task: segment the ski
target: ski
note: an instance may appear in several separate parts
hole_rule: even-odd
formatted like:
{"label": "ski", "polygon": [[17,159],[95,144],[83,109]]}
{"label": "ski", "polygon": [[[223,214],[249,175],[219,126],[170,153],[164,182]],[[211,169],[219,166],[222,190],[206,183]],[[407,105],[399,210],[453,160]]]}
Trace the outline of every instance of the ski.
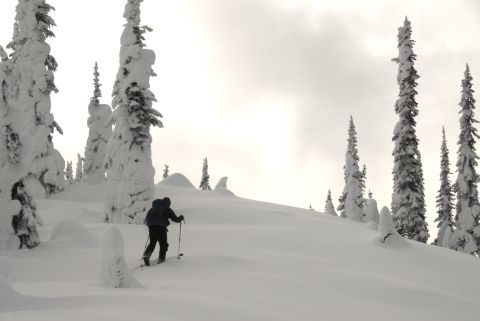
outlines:
{"label": "ski", "polygon": [[[164,260],[165,261],[159,262],[159,260],[155,260],[150,262],[150,265],[146,265],[141,259],[142,263],[130,269],[133,272],[140,270],[144,270],[144,269],[158,265],[160,265],[173,258],[175,258],[174,257],[168,257]],[[176,256],[175,257],[176,258],[179,259],[183,257],[184,255],[185,254],[181,253]]]}

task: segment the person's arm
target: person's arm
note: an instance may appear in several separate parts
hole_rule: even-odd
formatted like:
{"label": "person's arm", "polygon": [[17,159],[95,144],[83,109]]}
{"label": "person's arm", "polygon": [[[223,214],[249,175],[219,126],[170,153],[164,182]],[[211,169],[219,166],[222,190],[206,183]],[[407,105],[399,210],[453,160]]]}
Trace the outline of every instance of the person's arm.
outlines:
{"label": "person's arm", "polygon": [[183,219],[184,221],[184,217],[183,215],[177,216],[171,208],[168,208],[167,211],[168,211],[168,215],[169,219],[177,223],[180,223]]}

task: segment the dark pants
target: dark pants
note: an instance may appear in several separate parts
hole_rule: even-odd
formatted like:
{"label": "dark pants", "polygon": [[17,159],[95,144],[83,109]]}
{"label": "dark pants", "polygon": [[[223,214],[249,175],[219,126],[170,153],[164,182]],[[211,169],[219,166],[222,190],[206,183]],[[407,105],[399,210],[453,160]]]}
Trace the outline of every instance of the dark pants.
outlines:
{"label": "dark pants", "polygon": [[159,243],[160,248],[159,259],[165,259],[166,255],[169,245],[167,241],[167,228],[162,226],[148,226],[149,230],[149,239],[150,241],[144,253],[144,257],[150,257],[154,250],[157,242]]}

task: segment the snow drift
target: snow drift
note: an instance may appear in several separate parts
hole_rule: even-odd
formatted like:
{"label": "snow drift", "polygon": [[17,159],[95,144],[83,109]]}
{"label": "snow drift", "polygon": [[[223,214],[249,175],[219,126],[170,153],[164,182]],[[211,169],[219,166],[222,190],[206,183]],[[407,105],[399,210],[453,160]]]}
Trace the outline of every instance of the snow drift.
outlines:
{"label": "snow drift", "polygon": [[[100,261],[104,272],[115,271],[103,280],[119,281],[117,272],[128,279],[129,267],[139,266],[147,235],[144,226],[125,224],[112,226],[79,214],[85,208],[102,210],[101,200],[94,201],[87,185],[77,184],[74,203],[70,191],[63,192],[54,199],[38,201],[45,225],[39,229],[42,240],[59,221],[68,219],[80,224],[100,239],[107,227],[120,230],[108,233],[102,246],[103,256],[99,258],[100,248],[71,248],[62,251],[55,247],[41,246],[32,251],[0,251],[0,256],[7,257],[17,282],[12,284],[14,290],[21,294],[13,294],[15,304],[0,305],[0,319],[51,321],[87,319],[110,321],[148,320],[160,317],[168,320],[224,321],[257,320],[267,321],[291,320],[314,321],[323,320],[360,321],[386,317],[389,321],[420,320],[450,320],[477,321],[480,308],[480,280],[478,276],[480,262],[473,257],[447,249],[406,240],[399,236],[389,237],[385,243],[380,242],[380,232],[368,229],[365,225],[325,214],[314,215],[308,210],[232,197],[226,197],[217,193],[165,185],[157,186],[156,198],[170,196],[175,213],[185,215],[187,224],[182,227],[182,259],[176,260],[179,230],[178,224],[169,225],[169,250],[165,263],[144,269],[135,269],[130,276],[136,280],[131,283],[145,288],[122,289],[112,287],[121,282],[101,283],[107,286],[98,286]],[[388,217],[380,222],[382,232],[390,231]],[[12,287],[7,282],[2,291],[12,293]],[[459,269],[463,272],[452,278],[452,272]],[[103,184],[94,188],[100,193]],[[58,210],[69,207],[71,211]]]}
{"label": "snow drift", "polygon": [[49,244],[53,244],[59,247],[64,248],[93,248],[99,246],[99,241],[97,237],[88,230],[82,225],[78,223],[66,220],[59,222],[54,226],[52,230],[50,239]]}
{"label": "snow drift", "polygon": [[183,174],[179,173],[174,173],[161,181],[156,185],[158,186],[175,187],[196,189],[195,188],[194,186]]}

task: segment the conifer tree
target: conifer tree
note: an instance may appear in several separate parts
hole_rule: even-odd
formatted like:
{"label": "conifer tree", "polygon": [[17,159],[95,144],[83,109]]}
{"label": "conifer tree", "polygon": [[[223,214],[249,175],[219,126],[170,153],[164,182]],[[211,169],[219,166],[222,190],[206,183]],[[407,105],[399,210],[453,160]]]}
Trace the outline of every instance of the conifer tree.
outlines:
{"label": "conifer tree", "polygon": [[415,100],[418,75],[414,67],[416,56],[413,51],[414,40],[411,39],[412,29],[409,19],[405,18],[404,25],[399,28],[398,37],[399,56],[393,60],[398,64],[397,82],[399,86],[399,97],[395,104],[395,112],[400,116],[394,130],[393,139],[395,145],[393,153],[394,160],[393,177],[394,182],[392,200],[392,211],[394,226],[400,235],[421,242],[426,242],[429,236],[425,215],[425,203],[424,196],[423,175],[420,152],[418,148],[418,141],[415,128],[416,123],[415,118],[418,114],[418,108]]}
{"label": "conifer tree", "polygon": [[352,116],[350,119],[348,134],[348,145],[345,158],[344,173],[345,184],[342,195],[339,199],[339,205],[337,209],[342,212],[341,213],[340,217],[344,218],[348,218],[355,221],[361,221],[362,217],[363,196],[362,189],[362,173],[359,169],[359,159],[357,147],[357,135]]}
{"label": "conifer tree", "polygon": [[362,194],[363,196],[366,188],[367,168],[365,164],[364,164],[362,168],[361,177],[361,182]]}
{"label": "conifer tree", "polygon": [[85,180],[91,185],[105,182],[105,170],[103,165],[105,157],[107,143],[112,132],[112,126],[110,122],[108,122],[112,114],[111,109],[108,105],[100,104],[99,98],[101,97],[101,85],[99,79],[98,65],[95,61],[94,72],[94,87],[93,96],[91,97],[88,109],[90,115],[87,122],[89,129],[89,134],[85,150],[85,162],[83,167],[84,169]]}
{"label": "conifer tree", "polygon": [[70,185],[74,183],[73,173],[72,162],[70,161],[71,162],[67,162],[67,164],[65,172],[65,178],[68,185]]}
{"label": "conifer tree", "polygon": [[455,230],[451,238],[450,244],[452,249],[475,255],[479,255],[480,237],[480,226],[479,222],[480,210],[478,195],[477,184],[479,177],[476,171],[477,161],[478,157],[476,153],[475,144],[478,137],[477,131],[473,124],[478,122],[475,118],[474,112],[475,108],[475,99],[473,98],[472,79],[468,64],[462,82],[462,94],[460,104],[461,109],[460,126],[460,133],[458,143],[457,177],[453,187],[457,197],[455,224]]}
{"label": "conifer tree", "polygon": [[107,171],[107,187],[105,199],[105,221],[113,223],[142,223],[154,197],[154,178],[155,170],[152,163],[151,154],[151,143],[150,126],[162,127],[161,114],[152,107],[152,103],[157,100],[150,89],[150,77],[155,75],[152,69],[155,59],[155,53],[151,50],[145,48],[144,33],[152,30],[146,26],[140,26],[140,5],[143,0],[128,0],[125,6],[124,16],[126,23],[121,37],[120,64],[113,90],[113,97],[112,104],[115,127],[107,146],[107,152],[105,160],[105,167]]}
{"label": "conifer tree", "polygon": [[77,154],[77,163],[76,168],[75,183],[83,183],[84,181],[84,177],[83,164],[84,158],[79,154]]}
{"label": "conifer tree", "polygon": [[202,190],[211,190],[211,188],[209,184],[209,177],[210,179],[208,172],[208,160],[206,157],[203,161],[202,176],[201,181],[199,187]]}
{"label": "conifer tree", "polygon": [[437,195],[436,202],[437,211],[438,215],[434,222],[438,222],[438,232],[437,237],[432,244],[439,246],[443,246],[443,240],[444,236],[447,229],[452,229],[453,221],[452,223],[453,201],[453,191],[449,177],[450,173],[449,152],[447,145],[444,128],[442,128],[441,160],[440,165],[441,168],[440,173],[440,187]]}
{"label": "conifer tree", "polygon": [[333,215],[334,216],[338,216],[336,212],[333,204],[331,195],[331,191],[329,190],[328,192],[324,210],[325,214]]}
{"label": "conifer tree", "polygon": [[[23,115],[15,108],[11,108],[12,104],[10,92],[13,90],[12,81],[13,60],[2,54],[0,65],[0,210],[0,249],[6,249],[14,246],[32,248],[40,243],[37,226],[43,224],[37,212],[35,200],[26,185],[28,174],[25,154],[29,153],[27,141],[29,137],[21,134],[24,126]],[[19,241],[19,245],[15,244],[16,237]],[[0,47],[0,52],[4,53],[4,49]]]}
{"label": "conifer tree", "polygon": [[163,179],[166,179],[169,175],[169,167],[166,163],[165,166],[163,175]]}
{"label": "conifer tree", "polygon": [[47,39],[55,36],[50,28],[56,25],[49,13],[55,9],[44,0],[19,0],[16,10],[16,21],[14,27],[14,37],[9,47],[13,49],[12,58],[12,87],[10,93],[11,104],[24,113],[24,127],[20,130],[31,139],[31,147],[26,163],[29,164],[27,185],[40,183],[43,187],[47,196],[62,191],[65,185],[64,173],[65,163],[60,153],[53,146],[53,133],[55,129],[62,135],[62,130],[55,120],[51,110],[50,94],[58,91],[54,81],[54,73],[57,68],[57,62],[50,54],[50,46],[46,43]]}

